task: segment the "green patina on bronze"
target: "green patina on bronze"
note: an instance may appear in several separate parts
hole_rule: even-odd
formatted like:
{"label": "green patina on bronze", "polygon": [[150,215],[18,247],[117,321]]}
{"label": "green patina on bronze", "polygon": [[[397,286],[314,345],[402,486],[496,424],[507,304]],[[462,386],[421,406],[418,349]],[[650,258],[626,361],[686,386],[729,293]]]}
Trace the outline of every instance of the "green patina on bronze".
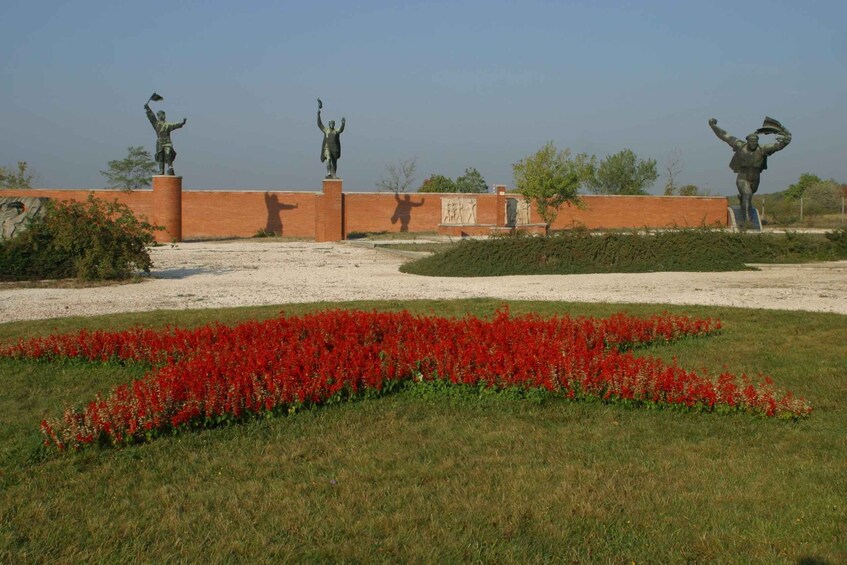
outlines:
{"label": "green patina on bronze", "polygon": [[335,123],[332,119],[328,124],[328,128],[323,124],[321,118],[322,101],[318,98],[318,104],[317,123],[318,127],[324,134],[320,158],[321,162],[326,162],[327,170],[327,174],[325,178],[332,179],[337,178],[337,162],[341,155],[341,143],[340,134],[344,131],[346,122],[343,116],[341,120],[341,127],[335,130]]}
{"label": "green patina on bronze", "polygon": [[177,154],[173,147],[170,134],[173,130],[181,128],[186,124],[187,120],[183,118],[182,122],[167,122],[165,112],[160,110],[155,115],[149,106],[150,101],[162,101],[163,97],[154,92],[144,106],[148,119],[153,127],[157,134],[156,151],[154,157],[159,166],[159,175],[165,175],[167,166],[167,175],[174,175],[173,163]]}
{"label": "green patina on bronze", "polygon": [[[744,140],[728,135],[726,131],[717,126],[717,120],[711,117],[709,124],[717,137],[727,143],[732,149],[734,153],[729,165],[732,170],[737,174],[736,183],[739,195],[743,228],[747,226],[753,216],[752,197],[759,187],[761,172],[767,169],[767,157],[772,154],[786,147],[792,139],[791,133],[778,121],[766,116],[762,127],[747,136]],[[768,145],[759,145],[759,134],[776,134],[776,142]]]}

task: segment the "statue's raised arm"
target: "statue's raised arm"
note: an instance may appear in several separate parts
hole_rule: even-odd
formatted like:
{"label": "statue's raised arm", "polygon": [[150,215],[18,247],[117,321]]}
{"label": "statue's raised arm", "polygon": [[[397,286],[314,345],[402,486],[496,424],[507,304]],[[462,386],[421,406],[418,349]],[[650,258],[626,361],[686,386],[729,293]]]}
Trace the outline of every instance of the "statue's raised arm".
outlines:
{"label": "statue's raised arm", "polygon": [[322,124],[321,116],[322,102],[320,98],[317,99],[318,103],[317,120],[317,125],[319,129],[323,132],[327,131],[326,130],[323,123]]}
{"label": "statue's raised arm", "polygon": [[739,140],[733,136],[730,135],[724,130],[717,125],[717,121],[715,118],[711,118],[708,123],[711,128],[717,137],[728,144],[734,149]]}
{"label": "statue's raised arm", "polygon": [[341,122],[341,126],[338,130],[338,134],[342,133],[344,131],[346,123],[346,118],[344,117],[342,117]]}
{"label": "statue's raised arm", "polygon": [[154,113],[149,106],[149,100],[145,103],[144,108],[146,112],[148,119],[154,128],[156,128],[158,121]]}
{"label": "statue's raised arm", "polygon": [[770,155],[785,148],[792,140],[792,134],[783,126],[781,130],[776,137],[776,141],[772,144],[763,145],[763,150],[766,155]]}

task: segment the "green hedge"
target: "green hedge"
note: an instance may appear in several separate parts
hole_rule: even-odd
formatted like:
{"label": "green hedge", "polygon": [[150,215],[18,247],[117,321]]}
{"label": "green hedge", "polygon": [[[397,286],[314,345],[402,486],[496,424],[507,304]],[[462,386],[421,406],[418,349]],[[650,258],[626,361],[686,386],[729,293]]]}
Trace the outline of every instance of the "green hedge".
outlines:
{"label": "green hedge", "polygon": [[847,239],[843,229],[824,236],[811,234],[744,234],[704,229],[683,229],[657,232],[618,232],[594,234],[586,230],[574,230],[543,237],[519,235],[466,241],[443,252],[403,265],[400,270],[407,273],[434,276],[492,276],[534,274],[568,274],[673,271],[726,271],[747,269],[747,263],[790,263],[847,258]]}
{"label": "green hedge", "polygon": [[142,271],[149,273],[152,263],[147,246],[154,243],[153,226],[136,218],[126,205],[90,197],[84,202],[49,202],[46,214],[33,219],[23,233],[9,240],[0,240],[0,281],[40,280],[74,278],[86,281],[129,279]]}

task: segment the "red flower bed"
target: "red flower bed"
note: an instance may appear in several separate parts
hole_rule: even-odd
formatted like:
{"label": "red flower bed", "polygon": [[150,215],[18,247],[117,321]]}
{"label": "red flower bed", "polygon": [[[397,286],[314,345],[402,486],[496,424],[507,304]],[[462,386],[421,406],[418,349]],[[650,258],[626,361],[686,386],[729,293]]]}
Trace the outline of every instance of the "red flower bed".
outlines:
{"label": "red flower bed", "polygon": [[269,412],[278,413],[364,394],[375,394],[407,382],[440,380],[473,386],[539,388],[571,398],[595,397],[607,401],[675,405],[704,410],[740,410],[771,416],[800,417],[812,410],[804,400],[774,390],[770,378],[757,385],[728,373],[712,379],[650,357],[637,357],[624,350],[639,345],[713,334],[720,329],[719,321],[667,315],[641,319],[619,314],[605,319],[525,316],[513,317],[502,311],[489,321],[471,317],[458,320],[401,313],[329,311],[308,315],[245,323],[231,327],[216,324],[190,330],[171,328],[161,331],[135,329],[122,332],[87,332],[30,339],[0,348],[0,355],[17,358],[58,359],[72,357],[98,361],[147,362],[154,368],[144,377],[90,402],[81,410],[67,409],[62,419],[41,423],[47,442],[61,448],[76,448],[99,440],[118,445],[146,439],[164,431],[185,426],[201,427]]}

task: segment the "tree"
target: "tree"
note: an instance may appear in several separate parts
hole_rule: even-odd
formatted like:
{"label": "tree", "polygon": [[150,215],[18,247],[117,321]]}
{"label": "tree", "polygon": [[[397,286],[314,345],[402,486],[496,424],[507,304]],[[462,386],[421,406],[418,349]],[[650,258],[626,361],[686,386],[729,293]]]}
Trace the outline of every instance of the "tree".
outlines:
{"label": "tree", "polygon": [[158,167],[151,154],[141,146],[129,146],[127,155],[124,159],[108,161],[108,169],[100,172],[107,179],[109,184],[108,188],[114,188],[130,191],[151,186],[152,176],[158,171]]}
{"label": "tree", "polygon": [[664,195],[669,196],[677,193],[676,179],[682,171],[683,167],[681,152],[678,149],[673,151],[663,165],[667,179],[664,190]]}
{"label": "tree", "polygon": [[821,183],[823,179],[822,179],[816,175],[809,173],[804,173],[800,175],[798,182],[791,185],[789,187],[785,192],[785,197],[796,199],[803,197],[808,187],[817,183]]}
{"label": "tree", "polygon": [[33,178],[33,175],[27,172],[28,164],[24,161],[17,161],[17,172],[14,171],[12,167],[4,167],[0,166],[0,188],[21,189],[30,189]]}
{"label": "tree", "polygon": [[455,182],[456,192],[463,193],[484,193],[488,192],[488,187],[486,182],[477,169],[472,167],[465,169],[465,174],[457,178]]}
{"label": "tree", "polygon": [[576,159],[570,159],[570,149],[558,151],[551,140],[534,154],[526,157],[513,165],[515,191],[534,204],[538,213],[548,226],[553,223],[561,206],[566,203],[580,204],[578,190],[587,173],[593,166],[593,159],[584,154],[577,155]]}
{"label": "tree", "polygon": [[381,190],[396,193],[400,193],[405,192],[413,183],[417,165],[417,158],[413,156],[399,161],[399,162],[386,165],[385,173],[377,182],[377,187]]}
{"label": "tree", "polygon": [[708,196],[710,191],[701,189],[695,185],[689,184],[681,186],[676,188],[676,194],[680,196]]}
{"label": "tree", "polygon": [[805,187],[802,197],[804,201],[804,212],[808,215],[834,214],[839,212],[841,208],[843,194],[842,185],[833,179],[829,179],[813,183]]}
{"label": "tree", "polygon": [[419,189],[419,192],[430,193],[453,193],[457,192],[457,187],[455,182],[448,177],[438,174],[433,174],[425,180]]}
{"label": "tree", "polygon": [[602,160],[587,182],[589,189],[596,194],[629,195],[640,195],[647,194],[647,190],[658,178],[656,163],[655,159],[642,160],[637,158],[633,151],[627,148]]}

